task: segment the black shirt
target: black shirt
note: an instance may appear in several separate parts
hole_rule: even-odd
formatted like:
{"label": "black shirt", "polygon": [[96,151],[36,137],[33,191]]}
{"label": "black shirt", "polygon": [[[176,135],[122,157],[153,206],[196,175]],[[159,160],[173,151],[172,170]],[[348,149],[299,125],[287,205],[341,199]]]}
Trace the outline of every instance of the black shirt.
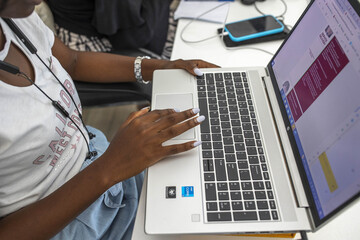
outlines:
{"label": "black shirt", "polygon": [[95,0],[49,0],[48,3],[51,10],[54,16],[54,20],[59,26],[69,30],[69,31],[84,35],[91,36],[98,36],[100,35],[97,30],[92,24],[94,14],[95,6]]}
{"label": "black shirt", "polygon": [[157,53],[161,53],[166,40],[168,27],[170,0],[48,0],[49,6],[53,13],[55,22],[60,26],[72,32],[88,36],[107,36],[115,49],[132,48],[144,47]]}

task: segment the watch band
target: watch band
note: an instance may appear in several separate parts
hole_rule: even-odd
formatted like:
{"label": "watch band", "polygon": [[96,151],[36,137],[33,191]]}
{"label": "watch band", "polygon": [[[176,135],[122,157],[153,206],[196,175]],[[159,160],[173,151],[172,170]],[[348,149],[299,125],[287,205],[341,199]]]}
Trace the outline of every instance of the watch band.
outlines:
{"label": "watch band", "polygon": [[150,57],[148,56],[140,56],[136,57],[136,58],[134,62],[134,72],[136,81],[140,83],[147,84],[149,83],[149,81],[145,81],[142,76],[141,69],[141,63],[143,59],[150,59]]}

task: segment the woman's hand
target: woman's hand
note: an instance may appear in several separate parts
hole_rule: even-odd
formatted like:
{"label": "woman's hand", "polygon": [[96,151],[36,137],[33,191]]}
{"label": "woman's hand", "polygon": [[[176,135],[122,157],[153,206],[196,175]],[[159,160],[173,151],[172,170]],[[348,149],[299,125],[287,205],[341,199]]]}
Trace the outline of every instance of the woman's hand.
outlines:
{"label": "woman's hand", "polygon": [[177,59],[179,60],[172,61],[168,61],[163,64],[162,68],[165,69],[183,69],[187,71],[191,74],[197,76],[201,76],[202,74],[201,70],[198,69],[201,68],[218,68],[220,67],[216,65],[202,60],[197,59],[191,60],[187,60]]}
{"label": "woman's hand", "polygon": [[199,145],[199,142],[194,141],[168,146],[163,146],[164,142],[198,125],[204,120],[204,116],[195,117],[199,111],[198,109],[192,109],[181,112],[176,112],[172,109],[162,110],[158,110],[147,112],[149,109],[143,109],[138,112],[132,113],[118,131],[111,143],[108,149],[101,158],[104,162],[104,166],[111,179],[112,183],[115,183],[135,175],[167,156],[189,150]]}
{"label": "woman's hand", "polygon": [[144,59],[141,66],[142,70],[142,75],[144,80],[148,81],[152,80],[152,78],[154,70],[161,69],[183,69],[187,71],[191,74],[195,76],[201,76],[202,74],[201,70],[198,68],[216,68],[220,67],[216,65],[205,61],[196,59],[194,60],[184,60],[180,59],[172,61],[165,60],[151,59]]}

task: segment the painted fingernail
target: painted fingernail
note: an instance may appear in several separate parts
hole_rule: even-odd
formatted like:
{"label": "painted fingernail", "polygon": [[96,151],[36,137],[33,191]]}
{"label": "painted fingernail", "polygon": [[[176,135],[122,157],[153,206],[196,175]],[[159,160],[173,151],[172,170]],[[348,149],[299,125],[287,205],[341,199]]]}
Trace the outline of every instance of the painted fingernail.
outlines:
{"label": "painted fingernail", "polygon": [[196,68],[193,69],[194,73],[199,76],[202,76],[203,74],[201,70],[200,72],[200,69],[196,67]]}
{"label": "painted fingernail", "polygon": [[198,117],[197,116],[196,120],[199,124],[200,123],[204,121],[205,120],[205,116],[202,115]]}
{"label": "painted fingernail", "polygon": [[198,108],[193,108],[192,110],[193,114],[196,114],[200,112],[200,109]]}
{"label": "painted fingernail", "polygon": [[203,143],[200,141],[196,141],[198,142],[194,142],[192,146],[195,147],[197,147]]}
{"label": "painted fingernail", "polygon": [[179,111],[180,113],[180,109],[176,108],[173,109],[173,110],[178,113]]}
{"label": "painted fingernail", "polygon": [[146,110],[144,109],[149,110],[150,110],[150,106],[148,106],[141,109],[142,110]]}

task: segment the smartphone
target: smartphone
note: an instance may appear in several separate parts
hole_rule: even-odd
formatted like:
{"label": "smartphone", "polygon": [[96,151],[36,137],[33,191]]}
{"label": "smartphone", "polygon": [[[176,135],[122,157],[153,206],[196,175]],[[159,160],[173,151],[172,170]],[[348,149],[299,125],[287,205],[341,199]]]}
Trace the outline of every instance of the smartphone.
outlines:
{"label": "smartphone", "polygon": [[[245,45],[250,44],[260,43],[265,42],[277,40],[281,40],[286,38],[290,31],[284,23],[280,20],[279,20],[284,26],[284,28],[282,32],[277,33],[260,37],[249,39],[237,42],[231,40],[228,34],[224,34],[224,35],[225,36],[221,37],[226,47],[230,48],[234,48]],[[219,28],[218,31],[219,36],[221,36],[222,32],[222,28]]]}
{"label": "smartphone", "polygon": [[280,33],[284,30],[284,25],[272,15],[266,15],[262,16],[230,23],[225,25],[225,31],[228,32],[230,39],[235,42],[238,42],[251,39],[265,36],[273,34]]}

